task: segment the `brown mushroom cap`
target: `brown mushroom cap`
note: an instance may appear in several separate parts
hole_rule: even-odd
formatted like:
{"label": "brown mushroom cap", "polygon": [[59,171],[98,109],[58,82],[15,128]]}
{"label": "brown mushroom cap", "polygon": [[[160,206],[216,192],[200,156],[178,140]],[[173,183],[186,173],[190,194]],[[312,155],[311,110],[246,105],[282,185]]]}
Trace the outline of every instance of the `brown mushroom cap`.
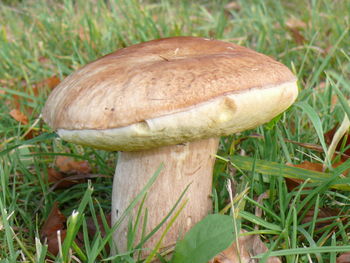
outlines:
{"label": "brown mushroom cap", "polygon": [[113,150],[139,150],[203,138],[225,135],[254,127],[268,121],[291,105],[297,96],[296,78],[287,67],[269,57],[246,48],[226,42],[194,37],[175,37],[146,42],[121,49],[88,64],[65,79],[50,95],[43,111],[44,120],[64,139],[74,142],[99,148]]}

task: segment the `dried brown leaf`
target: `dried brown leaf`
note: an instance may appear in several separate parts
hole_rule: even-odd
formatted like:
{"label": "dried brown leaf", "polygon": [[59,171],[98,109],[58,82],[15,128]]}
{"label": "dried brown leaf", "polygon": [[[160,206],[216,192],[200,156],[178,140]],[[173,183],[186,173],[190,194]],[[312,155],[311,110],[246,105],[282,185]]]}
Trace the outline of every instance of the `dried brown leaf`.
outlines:
{"label": "dried brown leaf", "polygon": [[53,184],[55,186],[54,189],[65,189],[70,187],[78,183],[81,183],[76,180],[72,180],[66,179],[66,175],[60,172],[53,168],[48,168],[48,182],[49,184]]}
{"label": "dried brown leaf", "polygon": [[[330,145],[332,141],[335,134],[339,127],[339,123],[337,123],[332,129],[328,131],[324,134],[325,140],[328,145]],[[343,136],[336,148],[337,153],[338,152],[340,151],[342,146],[343,146],[343,141],[345,138],[346,136],[346,141],[344,145],[344,148],[347,148],[350,144],[350,134],[349,132]],[[341,155],[341,160],[344,161],[348,159],[350,155],[350,147],[342,153],[346,154],[345,155]]]}
{"label": "dried brown leaf", "polygon": [[48,182],[51,186],[50,190],[52,191],[56,189],[65,189],[77,184],[81,183],[86,182],[87,179],[91,179],[99,177],[107,177],[109,176],[99,174],[95,174],[91,173],[91,167],[87,161],[75,161],[73,158],[65,156],[57,156],[54,164],[55,168],[48,168],[47,179]]}
{"label": "dried brown leaf", "polygon": [[25,125],[27,125],[29,123],[28,118],[26,115],[19,110],[18,109],[15,109],[11,110],[9,114],[10,114],[12,118],[13,118],[17,121]]}
{"label": "dried brown leaf", "polygon": [[64,177],[62,173],[58,172],[56,169],[52,168],[48,168],[48,182],[50,183],[54,183],[60,180]]}
{"label": "dried brown leaf", "polygon": [[96,44],[92,41],[91,40],[90,33],[83,27],[79,27],[77,32],[79,37],[82,41],[85,41],[89,43],[94,50],[96,48]]}
{"label": "dried brown leaf", "polygon": [[26,131],[26,135],[25,133],[24,137],[27,141],[28,140],[33,138],[41,134],[39,133],[42,131],[38,130],[31,129],[28,133]]}
{"label": "dried brown leaf", "polygon": [[[309,149],[320,152],[323,152],[323,148],[319,145],[310,143],[302,143],[297,141],[291,140],[284,138],[284,141],[290,143],[292,143],[299,146],[304,148]],[[248,138],[253,138],[264,139],[264,137],[262,135],[258,134],[250,134],[249,136],[241,138],[239,141],[239,143],[247,139]]]}
{"label": "dried brown leaf", "polygon": [[[322,172],[323,170],[323,164],[319,163],[315,163],[307,161],[305,161],[300,164],[292,164],[288,163],[287,165],[294,167],[296,167],[309,170],[314,171]],[[339,165],[343,164],[343,161],[342,161],[335,163],[331,166],[334,168],[338,167]]]}
{"label": "dried brown leaf", "polygon": [[[87,225],[88,233],[90,237],[94,237],[94,236],[98,230],[99,232],[100,230],[102,238],[103,237],[105,237],[106,233],[106,231],[101,216],[97,216],[97,220],[98,226],[96,226],[92,218],[88,218],[87,221]],[[106,220],[109,227],[111,227],[111,213],[110,213],[106,215]]]}
{"label": "dried brown leaf", "polygon": [[329,145],[330,145],[335,134],[335,133],[339,127],[339,123],[336,123],[333,128],[329,130],[324,134],[325,142]]}
{"label": "dried brown leaf", "polygon": [[[8,107],[9,106],[13,106],[16,110],[20,111],[19,110],[21,107],[21,102],[22,98],[20,96],[16,95],[12,95],[12,100],[7,100]],[[24,108],[26,113],[30,115],[32,114],[33,110],[32,108],[28,107],[27,108],[24,104],[23,107]],[[31,101],[30,99],[29,101]]]}
{"label": "dried brown leaf", "polygon": [[65,227],[66,217],[62,214],[58,208],[58,204],[59,203],[55,202],[51,210],[49,215],[41,229],[40,235],[42,240],[47,242],[48,246],[48,251],[54,255],[58,255],[57,254],[59,250],[59,246],[57,234],[57,231],[60,231],[61,235],[61,242],[63,242],[65,235]]}
{"label": "dried brown leaf", "polygon": [[[98,230],[99,231],[100,231],[102,237],[104,238],[106,235],[106,231],[104,227],[103,221],[101,216],[97,216],[97,221],[98,225],[96,226],[92,218],[92,217],[87,218],[86,222],[87,224],[88,234],[90,238],[94,238],[94,237]],[[107,226],[111,227],[111,215],[110,213],[106,215]],[[82,232],[78,232],[77,236],[77,240],[84,240],[84,237]],[[107,253],[111,252],[110,251],[110,248],[108,243],[106,243],[105,248]]]}
{"label": "dried brown leaf", "polygon": [[300,164],[286,164],[293,167],[296,167],[308,170],[322,172],[323,170],[323,164],[319,163],[315,163],[307,161],[305,161]]}
{"label": "dried brown leaf", "polygon": [[[8,97],[10,97],[6,102],[7,105],[14,108],[10,113],[12,117],[23,124],[28,124],[28,119],[26,115],[31,115],[33,111],[33,107],[28,107],[27,104],[23,104],[24,98],[18,95],[15,94]],[[24,82],[25,81],[20,82],[20,86],[21,86],[20,90],[23,92],[37,96],[39,95],[40,91],[43,87],[47,87],[51,90],[60,83],[60,79],[56,76],[52,76],[37,83],[31,86]],[[13,86],[17,84],[18,85],[19,80],[15,81],[10,81],[2,80],[1,83],[3,82],[7,85]],[[33,100],[26,98],[26,102],[33,102]],[[5,90],[0,93],[5,94]],[[24,113],[20,111],[20,109],[24,110]]]}
{"label": "dried brown leaf", "polygon": [[49,77],[33,85],[33,93],[37,96],[39,94],[39,90],[42,88],[46,87],[50,90],[54,89],[60,82],[60,80],[56,75]]}
{"label": "dried brown leaf", "polygon": [[55,201],[47,219],[41,229],[41,237],[44,238],[51,234],[52,233],[57,231],[58,230],[63,230],[64,228],[64,224],[66,220],[66,217],[62,214],[58,208],[58,203],[56,202]]}
{"label": "dried brown leaf", "polygon": [[91,172],[91,168],[88,162],[86,161],[75,161],[73,158],[65,156],[57,156],[55,162],[55,166],[58,167],[59,171],[68,174],[77,174],[75,173],[82,174],[86,174],[90,172]]}
{"label": "dried brown leaf", "polygon": [[350,263],[350,252],[345,252],[347,253],[344,253],[338,256],[336,262],[337,263]]}
{"label": "dried brown leaf", "polygon": [[[340,209],[325,207],[320,207],[318,210],[316,226],[317,231],[318,230],[333,223],[335,218],[331,219],[327,219],[325,218],[335,217],[338,219],[343,221],[347,221],[347,218],[342,215],[340,211]],[[302,221],[303,224],[306,223],[313,221],[314,213],[315,215],[315,210],[313,209],[308,211]]]}
{"label": "dried brown leaf", "polygon": [[293,178],[285,178],[286,184],[289,192],[291,192],[296,188],[301,185],[304,181],[305,180]]}
{"label": "dried brown leaf", "polygon": [[53,61],[48,58],[44,56],[40,56],[38,59],[38,60],[40,63],[42,68],[46,68],[52,70],[50,71],[54,71],[56,67],[55,68]]}
{"label": "dried brown leaf", "polygon": [[287,27],[290,28],[301,29],[305,29],[307,26],[307,24],[303,21],[294,17],[290,17],[292,18],[289,18],[286,22]]}
{"label": "dried brown leaf", "polygon": [[[340,210],[335,208],[323,207],[319,207],[318,210],[316,225],[316,231],[331,224],[334,222],[334,219],[326,219],[331,217],[335,217],[340,220],[347,221],[347,217],[342,217]],[[289,164],[288,165],[305,169],[310,170],[321,172],[323,171],[323,165],[319,163],[314,163],[307,161],[297,165]],[[286,182],[288,190],[292,191],[304,182],[304,180],[290,178],[286,178]],[[313,221],[315,214],[315,209],[309,209],[306,213],[303,219],[302,218],[302,223],[307,223]],[[341,161],[333,165],[334,168],[344,163]],[[300,196],[303,198],[305,195]],[[304,189],[310,189],[309,187]]]}
{"label": "dried brown leaf", "polygon": [[241,7],[238,2],[234,1],[232,1],[230,2],[225,5],[225,9],[230,10],[240,11],[241,9]]}
{"label": "dried brown leaf", "polygon": [[[258,263],[260,260],[251,258],[259,254],[267,252],[269,250],[266,246],[261,240],[259,235],[243,235],[238,238],[238,242],[239,243],[235,242],[229,247],[217,255],[210,263],[235,263],[239,262],[244,263]],[[281,263],[281,260],[277,257],[270,257],[265,261],[268,263]],[[245,233],[245,230],[240,233]]]}
{"label": "dried brown leaf", "polygon": [[333,45],[329,44],[328,46],[323,49],[322,56],[325,57],[331,52],[334,47]]}
{"label": "dried brown leaf", "polygon": [[[233,242],[233,244],[223,251],[216,256],[210,263],[234,263],[238,262],[243,263],[256,263],[260,260],[252,258],[259,254],[267,252],[269,250],[266,246],[261,240],[259,235],[243,235],[247,232],[245,230],[241,230],[240,235],[237,242]],[[257,197],[257,202],[262,205],[264,199],[268,199],[269,197],[268,191]],[[268,263],[281,263],[281,260],[277,257],[270,257],[265,261]],[[262,210],[260,207],[256,207],[255,212],[256,217],[262,217]],[[258,231],[258,225],[254,228]]]}
{"label": "dried brown leaf", "polygon": [[[288,166],[290,166],[318,172],[323,172],[324,166],[323,168],[323,164],[319,163],[315,163],[307,161],[305,161],[300,164],[295,164],[287,163]],[[295,190],[293,189],[295,188],[302,184],[305,180],[294,178],[285,178],[288,190],[291,191]],[[340,161],[332,165],[333,168],[335,168],[342,164],[343,164],[344,161]],[[346,171],[342,173],[345,175],[349,172],[348,171]],[[309,188],[304,188],[307,189],[311,189]]]}
{"label": "dried brown leaf", "polygon": [[305,40],[305,38],[299,30],[295,28],[289,28],[290,31],[295,42],[299,45],[300,45],[304,44]]}
{"label": "dried brown leaf", "polygon": [[302,45],[305,41],[305,39],[301,32],[301,30],[306,28],[307,27],[306,23],[298,19],[294,18],[291,18],[287,20],[286,25],[288,29],[292,34],[292,36],[294,40],[298,45]]}
{"label": "dried brown leaf", "polygon": [[66,230],[59,230],[59,233],[58,231],[54,233],[54,232],[50,234],[47,238],[48,251],[52,254],[56,256],[59,252],[59,240],[61,241],[61,245],[62,244],[66,236]]}
{"label": "dried brown leaf", "polygon": [[3,87],[7,88],[12,86],[16,84],[14,83],[17,82],[13,79],[0,79],[0,85]]}
{"label": "dried brown leaf", "polygon": [[334,94],[333,94],[331,98],[331,111],[333,111],[335,107],[338,103],[338,96]]}
{"label": "dried brown leaf", "polygon": [[327,83],[325,81],[321,81],[314,89],[315,91],[320,92],[324,92],[326,91]]}
{"label": "dried brown leaf", "polygon": [[67,188],[73,185],[85,182],[87,179],[91,179],[99,177],[107,177],[109,176],[98,174],[80,174],[67,176],[68,175],[63,174],[63,176],[66,176],[56,182],[53,185],[50,189],[51,190],[66,188]]}

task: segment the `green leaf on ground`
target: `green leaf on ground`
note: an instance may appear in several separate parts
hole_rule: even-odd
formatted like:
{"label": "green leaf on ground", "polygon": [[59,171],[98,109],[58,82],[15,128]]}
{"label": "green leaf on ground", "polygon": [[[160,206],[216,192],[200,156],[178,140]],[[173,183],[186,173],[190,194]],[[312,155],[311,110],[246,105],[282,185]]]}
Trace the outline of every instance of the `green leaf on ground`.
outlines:
{"label": "green leaf on ground", "polygon": [[176,246],[173,258],[172,263],[204,263],[206,262],[225,249],[232,243],[235,238],[233,220],[231,216],[217,214],[213,214],[206,217],[198,223],[185,235],[184,239],[178,242]]}

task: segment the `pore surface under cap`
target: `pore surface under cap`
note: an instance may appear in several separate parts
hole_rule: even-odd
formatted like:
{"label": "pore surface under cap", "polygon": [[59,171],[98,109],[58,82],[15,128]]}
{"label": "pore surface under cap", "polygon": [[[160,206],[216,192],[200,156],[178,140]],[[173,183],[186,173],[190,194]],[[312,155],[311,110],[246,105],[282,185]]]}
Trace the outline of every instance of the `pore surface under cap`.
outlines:
{"label": "pore surface under cap", "polygon": [[[194,110],[195,106],[218,100],[227,95],[242,94],[253,92],[254,96],[260,96],[257,91],[273,87],[275,92],[286,83],[295,82],[295,78],[288,68],[269,57],[246,48],[225,42],[192,37],[176,37],[142,43],[119,50],[85,66],[68,77],[54,90],[48,99],[43,112],[44,119],[52,128],[60,130],[102,130],[121,129],[144,123],[151,128],[151,120],[162,120],[162,117],[183,112],[189,109]],[[295,84],[288,88],[293,92],[294,96],[288,96],[288,103],[282,102],[283,96],[276,96],[280,99],[273,102],[286,106],[276,110],[274,105],[270,105],[269,96],[263,98],[267,112],[278,114],[291,104],[297,93]],[[248,118],[270,120],[273,116],[266,116],[262,118],[257,111],[255,116],[244,115],[239,118]],[[225,134],[235,132],[236,128],[230,131],[225,128]],[[197,120],[182,120],[186,122],[198,122],[201,118]],[[156,141],[156,135],[146,136]],[[241,124],[239,130],[253,127],[245,127]],[[196,124],[197,128],[207,124]],[[244,103],[237,100],[233,104]],[[263,122],[253,121],[257,125]],[[202,137],[193,133],[194,137]],[[242,109],[241,114],[247,113]]]}

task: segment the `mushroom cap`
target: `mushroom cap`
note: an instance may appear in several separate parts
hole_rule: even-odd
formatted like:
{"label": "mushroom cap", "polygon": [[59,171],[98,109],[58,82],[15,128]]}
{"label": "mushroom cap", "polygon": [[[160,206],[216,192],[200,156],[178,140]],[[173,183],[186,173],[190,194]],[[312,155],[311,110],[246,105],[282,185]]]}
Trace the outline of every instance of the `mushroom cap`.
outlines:
{"label": "mushroom cap", "polygon": [[268,121],[288,108],[296,99],[298,91],[295,77],[287,67],[267,56],[246,48],[227,42],[195,37],[173,37],[145,42],[121,49],[86,65],[63,80],[51,93],[43,110],[43,118],[65,140],[102,149],[112,150],[133,151],[174,144],[205,138],[222,136],[252,128]]}

